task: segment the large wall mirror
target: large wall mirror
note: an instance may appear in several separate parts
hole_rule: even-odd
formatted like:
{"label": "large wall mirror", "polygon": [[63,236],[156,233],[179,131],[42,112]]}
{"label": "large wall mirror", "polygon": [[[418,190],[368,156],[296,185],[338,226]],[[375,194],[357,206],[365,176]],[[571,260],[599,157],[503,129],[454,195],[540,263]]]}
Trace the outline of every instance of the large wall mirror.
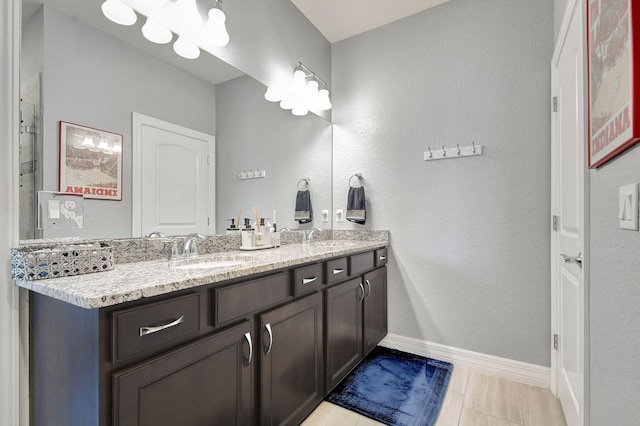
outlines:
{"label": "large wall mirror", "polygon": [[[69,0],[45,0],[38,3],[23,0],[23,18],[21,72],[21,108],[26,131],[21,136],[20,239],[74,236],[93,238],[125,238],[134,236],[133,141],[133,112],[215,136],[215,152],[213,162],[215,181],[210,192],[215,194],[210,233],[224,233],[229,218],[235,218],[242,207],[244,217],[253,217],[253,207],[259,208],[262,217],[270,217],[275,209],[279,226],[297,227],[293,213],[299,179],[310,178],[314,221],[307,226],[326,228],[331,227],[331,214],[326,222],[322,222],[322,209],[331,212],[331,174],[332,128],[329,122],[313,114],[297,118],[264,99],[265,85],[204,51],[197,60],[182,59],[173,52],[171,45],[154,45],[141,36],[142,17],[133,27],[119,26],[108,21],[101,13],[99,1]],[[57,192],[59,173],[59,121],[73,123],[122,135],[122,201],[113,201],[88,199],[84,201],[84,228],[37,230],[35,218],[35,193],[40,190]],[[239,180],[239,173],[253,173],[264,170],[265,177]]]}

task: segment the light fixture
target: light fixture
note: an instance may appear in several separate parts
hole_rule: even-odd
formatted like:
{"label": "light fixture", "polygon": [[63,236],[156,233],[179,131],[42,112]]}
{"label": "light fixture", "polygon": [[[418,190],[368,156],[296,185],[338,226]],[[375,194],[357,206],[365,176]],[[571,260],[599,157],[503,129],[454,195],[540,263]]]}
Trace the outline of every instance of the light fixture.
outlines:
{"label": "light fixture", "polygon": [[101,8],[105,16],[112,21],[118,24],[128,26],[135,24],[137,16],[134,10],[130,7],[124,4],[119,0],[107,0],[102,4]]}
{"label": "light fixture", "polygon": [[277,90],[272,87],[268,87],[266,92],[264,96],[267,101],[272,102],[279,102],[282,100],[282,96]]}
{"label": "light fixture", "polygon": [[[225,46],[229,43],[230,39],[226,26],[227,15],[222,11],[222,0],[126,0],[126,4],[121,0],[106,0],[102,5],[103,14],[112,21],[122,25],[132,25],[137,21],[137,13],[147,17],[146,21],[142,28],[143,36],[151,42],[162,44],[169,43],[173,38],[174,32],[178,37],[173,46],[174,52],[187,59],[195,59],[199,57],[201,48],[211,52],[214,46]],[[206,3],[209,8],[206,23],[199,12],[205,4],[199,6],[198,2]]]}
{"label": "light fixture", "polygon": [[229,36],[225,26],[226,16],[221,7],[221,0],[216,0],[214,6],[208,11],[208,17],[209,17],[204,29],[206,36],[215,46],[226,46],[229,42]]}
{"label": "light fixture", "polygon": [[183,36],[181,34],[173,45],[174,51],[179,55],[187,59],[194,59],[198,58],[200,54],[200,50],[197,45],[188,40]]}
{"label": "light fixture", "polygon": [[145,38],[150,41],[159,44],[165,44],[171,41],[173,37],[173,35],[169,29],[165,27],[160,24],[152,17],[148,17],[145,24],[142,28],[142,32]]}
{"label": "light fixture", "polygon": [[294,74],[293,79],[289,87],[282,93],[273,87],[268,87],[264,96],[267,101],[274,102],[280,102],[281,109],[292,110],[292,115],[301,116],[306,115],[309,110],[328,110],[332,107],[326,82],[320,78],[308,68],[300,62],[294,69]]}
{"label": "light fixture", "polygon": [[202,24],[202,19],[198,10],[196,0],[177,0],[173,9],[173,19],[177,27],[188,31]]}

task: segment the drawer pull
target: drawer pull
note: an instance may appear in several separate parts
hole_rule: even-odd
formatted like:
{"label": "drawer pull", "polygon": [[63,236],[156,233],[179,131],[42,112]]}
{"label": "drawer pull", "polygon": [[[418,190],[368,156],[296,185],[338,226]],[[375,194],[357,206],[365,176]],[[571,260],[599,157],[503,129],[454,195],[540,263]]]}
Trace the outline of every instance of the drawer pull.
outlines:
{"label": "drawer pull", "polygon": [[244,338],[245,338],[248,344],[249,350],[249,354],[248,358],[245,362],[245,365],[250,365],[252,361],[253,351],[251,340],[251,336],[250,332],[248,332],[244,334]]}
{"label": "drawer pull", "polygon": [[266,329],[269,335],[269,343],[267,348],[265,352],[265,355],[267,355],[271,352],[273,341],[272,330],[269,322],[265,326]]}
{"label": "drawer pull", "polygon": [[140,336],[143,336],[155,333],[178,325],[184,323],[184,314],[178,318],[166,324],[159,326],[154,326],[140,327],[139,332]]}
{"label": "drawer pull", "polygon": [[308,278],[303,278],[302,280],[302,284],[305,285],[309,283],[313,282],[317,280],[317,278],[315,275],[314,277]]}
{"label": "drawer pull", "polygon": [[365,291],[364,287],[362,283],[359,283],[360,288],[362,292],[362,295],[359,301],[360,304],[364,299],[365,297]]}
{"label": "drawer pull", "polygon": [[365,280],[366,283],[368,287],[368,291],[369,290],[366,296],[367,298],[371,293],[371,285],[369,280]]}
{"label": "drawer pull", "polygon": [[382,261],[386,260],[387,258],[387,256],[385,255],[383,256],[379,256],[379,260]]}
{"label": "drawer pull", "polygon": [[343,270],[345,269],[334,269],[333,268],[332,273],[335,275],[339,274],[345,271]]}

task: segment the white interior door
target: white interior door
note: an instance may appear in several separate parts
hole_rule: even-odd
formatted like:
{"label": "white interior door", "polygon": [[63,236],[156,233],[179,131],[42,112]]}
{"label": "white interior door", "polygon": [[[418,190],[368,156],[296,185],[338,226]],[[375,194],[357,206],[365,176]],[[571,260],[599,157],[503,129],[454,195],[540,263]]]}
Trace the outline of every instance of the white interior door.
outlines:
{"label": "white interior door", "polygon": [[568,426],[583,425],[585,420],[585,359],[586,315],[584,266],[586,229],[585,208],[585,184],[586,176],[585,139],[584,38],[583,0],[570,1],[570,2],[552,64],[552,79],[554,102],[554,110],[552,122],[552,211],[556,219],[555,230],[552,234],[552,307],[553,313],[552,324],[556,350],[552,355],[553,387],[559,396]]}
{"label": "white interior door", "polygon": [[134,149],[133,179],[134,183],[133,197],[134,199],[133,236],[140,236],[156,231],[169,235],[189,234],[194,232],[211,233],[215,222],[213,215],[214,211],[215,189],[213,168],[214,137],[200,132],[139,114],[133,113],[134,133],[133,139]]}

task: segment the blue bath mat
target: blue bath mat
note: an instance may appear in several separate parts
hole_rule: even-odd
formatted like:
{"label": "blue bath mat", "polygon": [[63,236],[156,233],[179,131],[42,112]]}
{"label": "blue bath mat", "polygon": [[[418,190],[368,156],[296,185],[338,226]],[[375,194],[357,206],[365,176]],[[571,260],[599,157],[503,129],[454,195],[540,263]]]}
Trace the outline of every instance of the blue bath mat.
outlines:
{"label": "blue bath mat", "polygon": [[330,402],[378,421],[390,425],[417,426],[430,426],[434,425],[444,398],[453,368],[452,364],[378,346],[364,359],[362,363],[337,386],[326,399]]}

